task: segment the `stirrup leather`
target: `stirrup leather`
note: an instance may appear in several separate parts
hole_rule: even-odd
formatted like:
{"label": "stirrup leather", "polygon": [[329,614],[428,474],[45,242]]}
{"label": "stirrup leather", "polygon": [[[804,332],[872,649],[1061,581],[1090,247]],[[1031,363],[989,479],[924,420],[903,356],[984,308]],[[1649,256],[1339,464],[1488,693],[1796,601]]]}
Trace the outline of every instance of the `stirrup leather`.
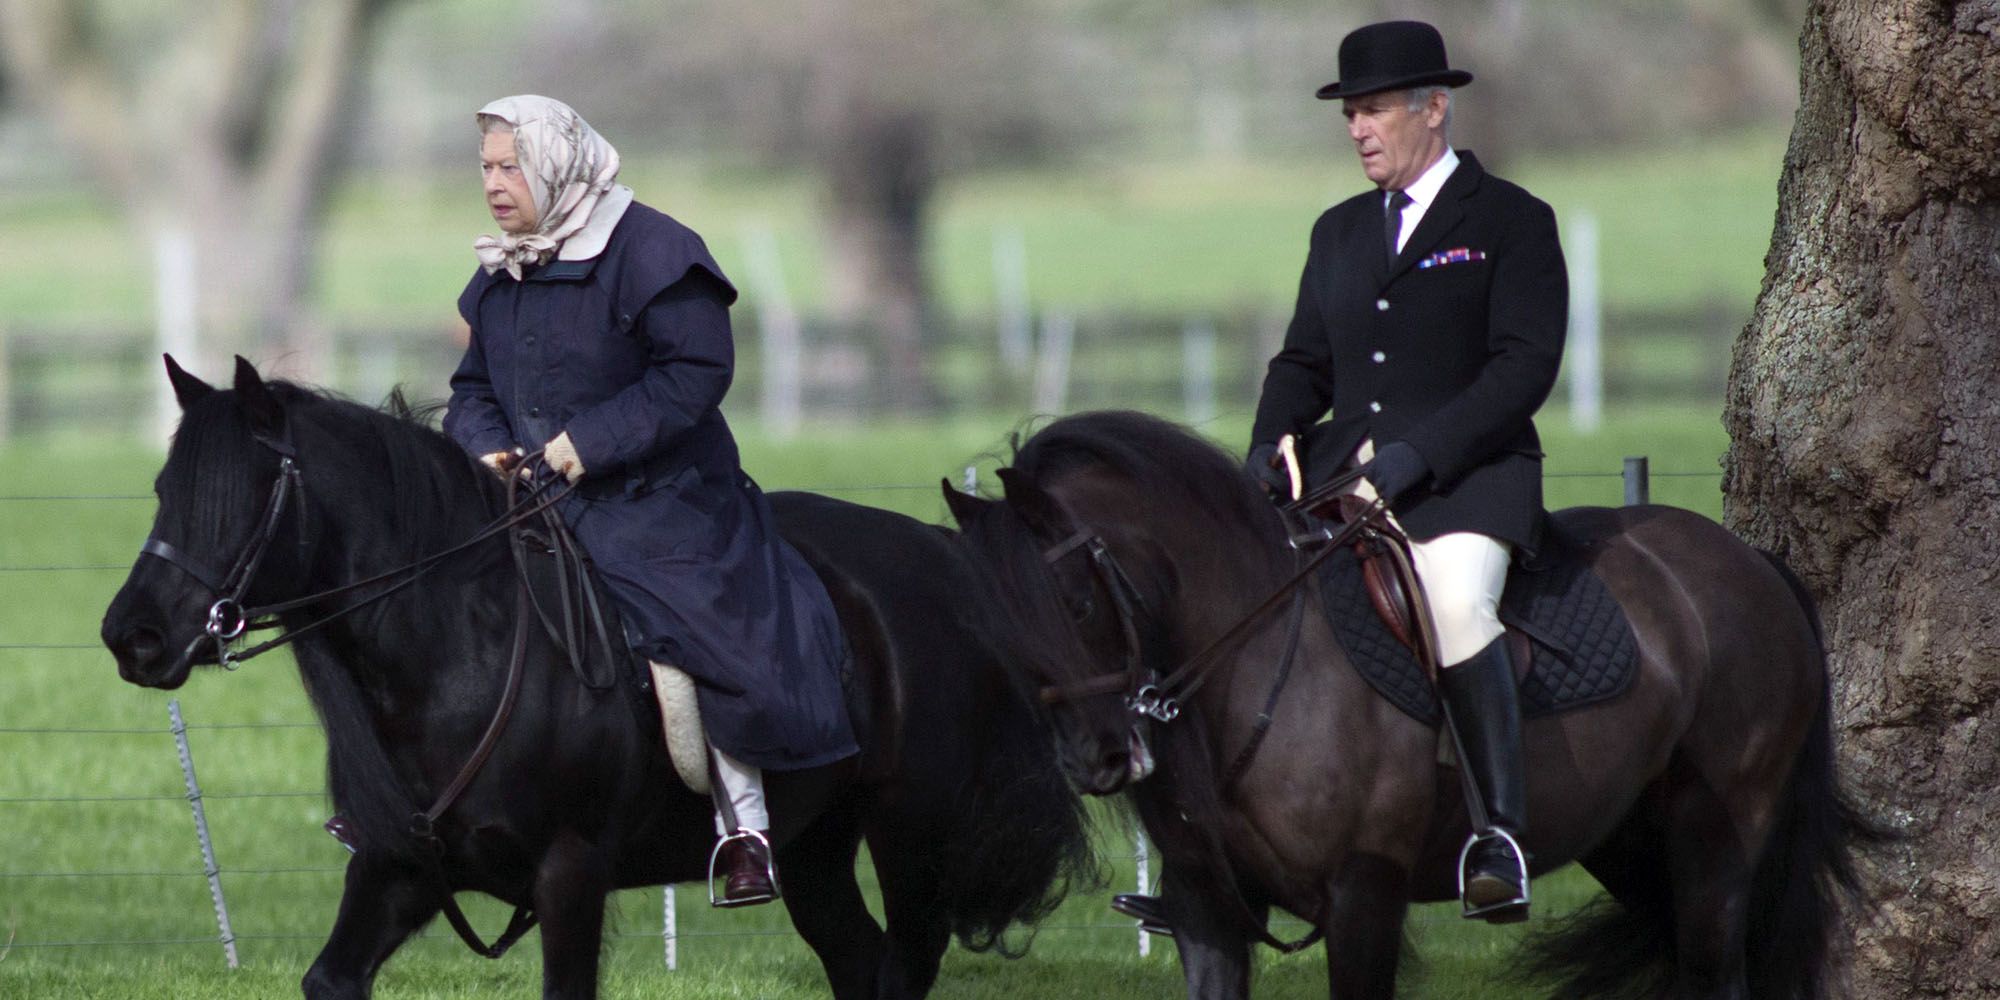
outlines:
{"label": "stirrup leather", "polygon": [[[733,833],[719,839],[711,852],[708,866],[707,881],[710,906],[718,908],[728,908],[760,904],[780,898],[781,891],[775,866],[775,855],[768,838],[758,831],[740,827]],[[766,874],[773,889],[771,893],[734,899],[716,893],[716,881],[718,860],[725,847],[739,841],[751,842],[762,845]]]}
{"label": "stirrup leather", "polygon": [[[1462,905],[1462,917],[1469,919],[1483,919],[1513,909],[1525,910],[1530,905],[1530,882],[1525,852],[1517,839],[1508,831],[1499,827],[1492,827],[1469,836],[1459,855],[1457,867],[1458,894]],[[1476,907],[1472,906],[1467,899],[1467,869],[1475,848],[1484,842],[1497,840],[1505,844],[1516,865],[1518,892],[1514,898]]]}

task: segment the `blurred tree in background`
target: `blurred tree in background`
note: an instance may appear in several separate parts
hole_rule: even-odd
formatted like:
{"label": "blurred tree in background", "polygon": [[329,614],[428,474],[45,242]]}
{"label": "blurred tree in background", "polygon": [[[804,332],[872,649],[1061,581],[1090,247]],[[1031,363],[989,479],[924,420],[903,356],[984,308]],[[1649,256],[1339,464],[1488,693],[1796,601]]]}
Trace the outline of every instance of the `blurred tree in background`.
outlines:
{"label": "blurred tree in background", "polygon": [[[339,167],[358,164],[394,182],[467,163],[466,200],[472,202],[470,113],[505,93],[544,92],[573,103],[627,154],[810,172],[819,181],[825,321],[870,343],[878,402],[905,411],[928,408],[937,393],[930,353],[942,324],[925,257],[937,195],[960,177],[1048,165],[1320,158],[1350,166],[1338,109],[1312,100],[1312,89],[1334,78],[1339,37],[1368,19],[1420,16],[1441,26],[1457,62],[1475,73],[1454,138],[1503,170],[1517,153],[1557,154],[1780,118],[1793,108],[1797,0],[1476,0],[1355,0],[1341,5],[1290,0],[790,0],[540,0],[288,0],[202,4],[187,0],[0,0],[0,60],[11,106],[0,130],[47,127],[148,240],[181,229],[197,243],[203,330],[217,348],[257,341],[261,352],[317,353],[306,291],[315,276],[317,225]],[[0,153],[0,178],[25,170],[59,184],[62,170]]]}
{"label": "blurred tree in background", "polygon": [[314,266],[317,231],[341,160],[340,136],[356,110],[351,99],[376,26],[392,0],[227,0],[182,6],[24,0],[0,0],[0,78],[51,122],[96,183],[148,241],[185,240],[192,248],[197,316],[210,355],[234,350],[311,359],[320,348],[298,304]]}

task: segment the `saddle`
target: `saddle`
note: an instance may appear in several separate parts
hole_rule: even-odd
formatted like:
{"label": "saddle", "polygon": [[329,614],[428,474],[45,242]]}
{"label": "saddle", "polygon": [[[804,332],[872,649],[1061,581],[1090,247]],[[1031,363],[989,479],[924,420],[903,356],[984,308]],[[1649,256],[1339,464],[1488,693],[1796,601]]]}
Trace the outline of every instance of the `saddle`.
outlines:
{"label": "saddle", "polygon": [[[1533,566],[1516,562],[1510,571],[1500,610],[1525,716],[1543,716],[1622,695],[1636,674],[1637,643],[1623,610],[1574,547],[1552,526]],[[1320,571],[1323,612],[1357,671],[1386,699],[1410,716],[1435,727],[1442,718],[1434,687],[1438,665],[1434,650],[1425,646],[1430,630],[1403,537],[1384,519],[1358,533],[1346,558],[1329,558]],[[1335,537],[1337,530],[1369,515],[1373,505],[1357,496],[1319,496],[1291,508],[1319,528],[1294,536],[1294,545],[1303,547]]]}
{"label": "saddle", "polygon": [[[1399,643],[1410,650],[1434,677],[1437,661],[1435,650],[1419,645],[1429,639],[1428,631],[1420,628],[1416,601],[1421,599],[1408,554],[1407,539],[1384,517],[1365,530],[1357,533],[1350,547],[1359,564],[1364,592],[1377,616]],[[1373,504],[1359,496],[1349,493],[1311,503],[1298,509],[1301,514],[1345,528],[1370,516]],[[1295,540],[1295,544],[1310,543],[1311,533]]]}

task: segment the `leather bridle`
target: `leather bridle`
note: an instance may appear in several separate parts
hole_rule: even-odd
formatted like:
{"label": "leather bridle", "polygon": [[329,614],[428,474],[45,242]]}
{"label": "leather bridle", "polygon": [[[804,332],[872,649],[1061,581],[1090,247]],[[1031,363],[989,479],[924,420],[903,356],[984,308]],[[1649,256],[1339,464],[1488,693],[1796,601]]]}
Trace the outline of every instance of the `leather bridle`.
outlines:
{"label": "leather bridle", "polygon": [[[214,642],[216,663],[228,670],[237,669],[242,663],[384,599],[418,582],[441,562],[542,515],[575,489],[569,484],[550,491],[547,480],[532,486],[526,500],[513,502],[522,475],[509,480],[509,508],[463,542],[370,577],[277,603],[247,608],[242,603],[276,535],[291,496],[303,493],[303,480],[295,449],[287,439],[258,434],[254,439],[279,454],[279,472],[264,505],[257,530],[226,574],[217,574],[206,561],[153,535],[143,544],[140,552],[168,562],[208,588],[217,598],[208,608],[205,629],[181,653],[182,660],[192,660],[203,642]],[[312,622],[244,650],[232,650],[229,644],[250,631],[281,627],[275,616],[319,603],[329,598],[392,581],[392,585],[344,606]],[[535,456],[527,456],[517,468],[525,469]]]}
{"label": "leather bridle", "polygon": [[1230,627],[1163,677],[1145,665],[1133,608],[1144,606],[1138,590],[1100,536],[1085,526],[1042,553],[1043,562],[1052,567],[1078,550],[1088,554],[1093,577],[1111,596],[1124,646],[1121,670],[1093,675],[1073,682],[1043,686],[1037,694],[1043,703],[1051,705],[1082,698],[1123,692],[1127,709],[1135,715],[1169,723],[1179,716],[1181,702],[1195,693],[1207,680],[1221,652],[1288,597],[1300,594],[1299,588],[1333,552],[1374,526],[1387,506],[1379,501],[1337,533],[1326,532],[1320,551]]}

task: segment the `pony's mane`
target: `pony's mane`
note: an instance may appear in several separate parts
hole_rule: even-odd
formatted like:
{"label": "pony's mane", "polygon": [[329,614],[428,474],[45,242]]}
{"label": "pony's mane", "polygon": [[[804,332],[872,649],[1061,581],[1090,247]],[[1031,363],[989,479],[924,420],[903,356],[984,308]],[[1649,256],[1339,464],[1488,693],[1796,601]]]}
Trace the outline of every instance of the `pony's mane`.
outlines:
{"label": "pony's mane", "polygon": [[1105,410],[1059,418],[1018,445],[1013,460],[1014,468],[1044,486],[1063,476],[1095,465],[1127,480],[1135,495],[1164,510],[1180,510],[1211,524],[1252,525],[1273,521],[1272,506],[1250,479],[1241,472],[1239,463],[1217,446],[1180,425],[1134,410]]}
{"label": "pony's mane", "polygon": [[300,465],[346,462],[353,467],[342,470],[365,492],[385,494],[375,501],[387,504],[401,534],[431,549],[463,533],[471,496],[481,498],[474,511],[483,518],[500,511],[500,491],[460,446],[431,423],[444,409],[442,402],[408,403],[399,385],[379,409],[331,392],[288,382],[269,382],[293,420],[312,426],[343,444],[334,454],[300,454]]}

